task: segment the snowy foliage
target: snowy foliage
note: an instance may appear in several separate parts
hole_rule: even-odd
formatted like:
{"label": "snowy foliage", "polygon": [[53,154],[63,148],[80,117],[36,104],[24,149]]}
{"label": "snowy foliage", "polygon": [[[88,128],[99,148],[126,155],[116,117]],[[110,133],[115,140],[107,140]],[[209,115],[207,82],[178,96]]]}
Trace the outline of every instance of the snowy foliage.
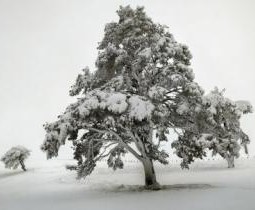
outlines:
{"label": "snowy foliage", "polygon": [[[184,145],[192,149],[189,144],[193,142],[190,137],[197,139],[198,134],[204,133],[205,128],[218,123],[212,121],[216,111],[216,104],[212,103],[205,109],[207,103],[212,102],[210,97],[204,97],[204,91],[194,80],[194,73],[190,66],[191,54],[187,46],[177,42],[165,26],[153,22],[145,13],[142,7],[134,9],[128,6],[118,9],[119,21],[106,24],[103,39],[99,44],[95,70],[92,74],[87,67],[77,78],[70,92],[71,96],[79,96],[76,102],[68,106],[64,112],[57,121],[45,125],[46,137],[41,149],[46,152],[48,159],[57,156],[60,146],[65,144],[67,139],[73,142],[74,158],[78,161],[77,170],[79,178],[85,177],[91,173],[100,159],[107,158],[108,166],[114,169],[123,168],[123,163],[122,159],[125,153],[129,152],[142,162],[145,170],[145,184],[157,186],[153,165],[154,160],[164,164],[168,163],[168,153],[161,148],[161,143],[167,140],[169,129],[179,130],[183,133],[174,145],[184,141],[187,136],[186,142],[175,148],[177,149]],[[196,146],[199,150],[198,155],[203,152],[203,148]],[[178,156],[184,157],[184,153],[177,151]],[[156,133],[156,139],[153,139],[153,133]],[[203,122],[207,120],[210,126]]]}
{"label": "snowy foliage", "polygon": [[237,112],[238,110],[240,114],[252,113],[251,112],[253,111],[252,104],[251,106],[250,102],[241,100],[237,101],[235,103],[237,109],[236,110]]}
{"label": "snowy foliage", "polygon": [[[240,127],[240,121],[241,115],[252,112],[252,107],[249,102],[235,102],[223,96],[223,92],[221,92],[216,88],[215,90],[208,94],[202,97],[202,111],[200,111],[202,117],[200,118],[203,125],[197,132],[185,132],[184,135],[180,135],[178,140],[172,144],[176,151],[179,157],[183,158],[182,166],[187,168],[189,163],[191,163],[196,158],[203,158],[203,156],[206,156],[205,150],[207,149],[212,150],[213,155],[219,154],[229,162],[231,159],[240,157],[239,156],[239,151],[243,145],[247,153],[247,145],[250,141],[249,138],[243,131]],[[232,166],[229,165],[229,167],[234,167],[232,162]]]}
{"label": "snowy foliage", "polygon": [[26,169],[24,163],[25,160],[29,157],[30,153],[30,151],[26,148],[22,146],[15,146],[17,147],[13,147],[9,150],[1,157],[1,161],[4,162],[6,168],[15,169],[17,169],[19,165],[20,165],[25,172]]}

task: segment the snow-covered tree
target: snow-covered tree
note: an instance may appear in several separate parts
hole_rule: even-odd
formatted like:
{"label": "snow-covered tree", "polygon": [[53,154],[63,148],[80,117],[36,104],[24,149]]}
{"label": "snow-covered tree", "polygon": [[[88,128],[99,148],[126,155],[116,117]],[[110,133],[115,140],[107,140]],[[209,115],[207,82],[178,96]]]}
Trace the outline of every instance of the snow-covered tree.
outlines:
{"label": "snow-covered tree", "polygon": [[1,161],[4,162],[6,168],[15,169],[17,169],[19,165],[20,165],[23,170],[26,171],[26,168],[24,162],[29,156],[30,154],[30,150],[22,146],[16,146],[14,147],[13,147],[9,150],[1,157]]}
{"label": "snow-covered tree", "polygon": [[119,21],[106,24],[103,39],[99,44],[95,71],[91,72],[87,67],[77,78],[70,91],[70,96],[78,96],[77,101],[68,106],[63,114],[59,116],[57,121],[45,124],[46,136],[41,149],[46,152],[48,159],[57,156],[60,146],[65,144],[67,139],[73,142],[74,157],[78,162],[77,167],[70,167],[77,170],[79,179],[92,173],[98,161],[107,158],[107,165],[115,170],[124,167],[123,157],[126,153],[130,153],[141,162],[144,168],[146,188],[158,189],[159,185],[156,179],[153,162],[157,161],[163,164],[168,164],[168,154],[162,147],[162,142],[167,141],[167,135],[170,129],[191,132],[199,131],[200,127],[204,126],[201,122],[203,98],[203,91],[195,81],[193,71],[190,66],[191,54],[187,46],[177,42],[165,26],[154,23],[145,13],[142,7],[134,9],[128,7],[121,7],[117,12]]}
{"label": "snow-covered tree", "polygon": [[182,166],[187,168],[189,163],[193,162],[195,158],[201,158],[206,156],[206,149],[212,150],[212,154],[214,155],[218,154],[227,160],[229,169],[234,167],[234,158],[239,158],[241,146],[245,147],[245,152],[248,154],[247,145],[250,141],[248,135],[244,133],[240,126],[240,119],[243,114],[252,113],[252,107],[250,103],[246,101],[232,101],[224,96],[222,91],[220,92],[217,88],[207,95],[203,96],[201,113],[203,117],[201,121],[199,121],[205,125],[197,132],[185,132],[184,135],[180,135],[177,141],[174,141],[172,145],[176,150],[177,155],[183,159]]}

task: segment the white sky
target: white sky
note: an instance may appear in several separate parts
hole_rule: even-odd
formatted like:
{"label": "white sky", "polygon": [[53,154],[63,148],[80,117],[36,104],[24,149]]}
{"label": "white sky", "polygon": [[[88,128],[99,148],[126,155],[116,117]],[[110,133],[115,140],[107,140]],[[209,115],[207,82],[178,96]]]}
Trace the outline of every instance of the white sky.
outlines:
{"label": "white sky", "polygon": [[[93,69],[97,53],[96,48],[103,35],[104,24],[117,19],[116,11],[120,5],[144,5],[148,15],[155,21],[169,26],[177,41],[187,44],[193,55],[192,65],[198,82],[207,92],[215,86],[227,89],[226,95],[232,99],[247,99],[255,106],[255,80],[254,76],[255,40],[255,0],[174,0],[135,1],[75,0],[0,0],[0,135],[0,157],[9,147],[19,144],[23,145],[33,150],[34,154],[44,155],[39,151],[39,147],[43,141],[45,132],[42,126],[46,121],[54,121],[57,117],[73,99],[68,96],[68,92],[76,77],[82,68],[89,66]],[[243,129],[251,136],[250,154],[255,155],[255,133],[254,129],[255,121],[254,114],[245,117],[243,121]]]}

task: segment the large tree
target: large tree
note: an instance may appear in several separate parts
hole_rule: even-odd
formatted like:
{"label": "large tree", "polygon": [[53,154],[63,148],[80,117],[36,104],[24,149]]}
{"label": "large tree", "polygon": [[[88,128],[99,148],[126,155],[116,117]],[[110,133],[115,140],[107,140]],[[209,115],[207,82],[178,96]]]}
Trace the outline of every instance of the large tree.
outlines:
{"label": "large tree", "polygon": [[194,75],[190,66],[191,54],[187,46],[177,42],[165,26],[153,22],[145,13],[142,7],[134,9],[128,7],[121,7],[117,12],[119,18],[118,22],[113,22],[106,24],[103,38],[98,47],[98,57],[96,61],[96,68],[92,73],[87,67],[77,78],[70,91],[70,96],[78,96],[77,101],[67,107],[65,111],[56,122],[45,125],[46,137],[41,149],[46,152],[48,159],[57,156],[60,146],[65,144],[67,139],[73,142],[74,158],[78,161],[77,170],[79,178],[85,177],[91,173],[99,160],[107,158],[108,166],[114,169],[123,168],[124,164],[122,158],[125,153],[129,152],[142,163],[144,170],[146,187],[153,189],[159,188],[152,162],[157,161],[163,164],[167,164],[168,153],[162,149],[161,143],[168,140],[167,135],[170,128],[179,133],[179,130],[190,132],[199,131],[204,125],[200,122],[203,99],[203,91],[194,80]]}

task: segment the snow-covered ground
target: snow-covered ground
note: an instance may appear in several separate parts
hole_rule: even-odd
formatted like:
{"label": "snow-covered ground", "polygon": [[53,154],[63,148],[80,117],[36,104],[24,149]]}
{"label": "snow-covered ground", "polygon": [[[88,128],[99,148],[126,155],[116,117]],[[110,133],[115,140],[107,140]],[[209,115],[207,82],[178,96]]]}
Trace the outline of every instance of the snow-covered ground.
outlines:
{"label": "snow-covered ground", "polygon": [[128,162],[125,169],[114,172],[106,167],[105,163],[101,163],[90,177],[85,180],[79,181],[75,179],[75,172],[66,170],[64,164],[72,162],[68,160],[32,161],[27,161],[28,172],[18,170],[14,171],[5,169],[1,163],[0,168],[0,210],[89,210],[100,209],[119,210],[144,209],[148,210],[152,209],[191,210],[229,210],[255,210],[255,159],[239,159],[236,163],[236,169],[227,169],[225,161],[200,161],[193,164],[190,170],[181,170],[177,163],[173,163],[167,166],[156,165],[156,169],[158,180],[162,185],[165,185],[163,190],[157,191],[143,191],[139,186],[143,184],[143,171],[139,164],[132,162]]}

